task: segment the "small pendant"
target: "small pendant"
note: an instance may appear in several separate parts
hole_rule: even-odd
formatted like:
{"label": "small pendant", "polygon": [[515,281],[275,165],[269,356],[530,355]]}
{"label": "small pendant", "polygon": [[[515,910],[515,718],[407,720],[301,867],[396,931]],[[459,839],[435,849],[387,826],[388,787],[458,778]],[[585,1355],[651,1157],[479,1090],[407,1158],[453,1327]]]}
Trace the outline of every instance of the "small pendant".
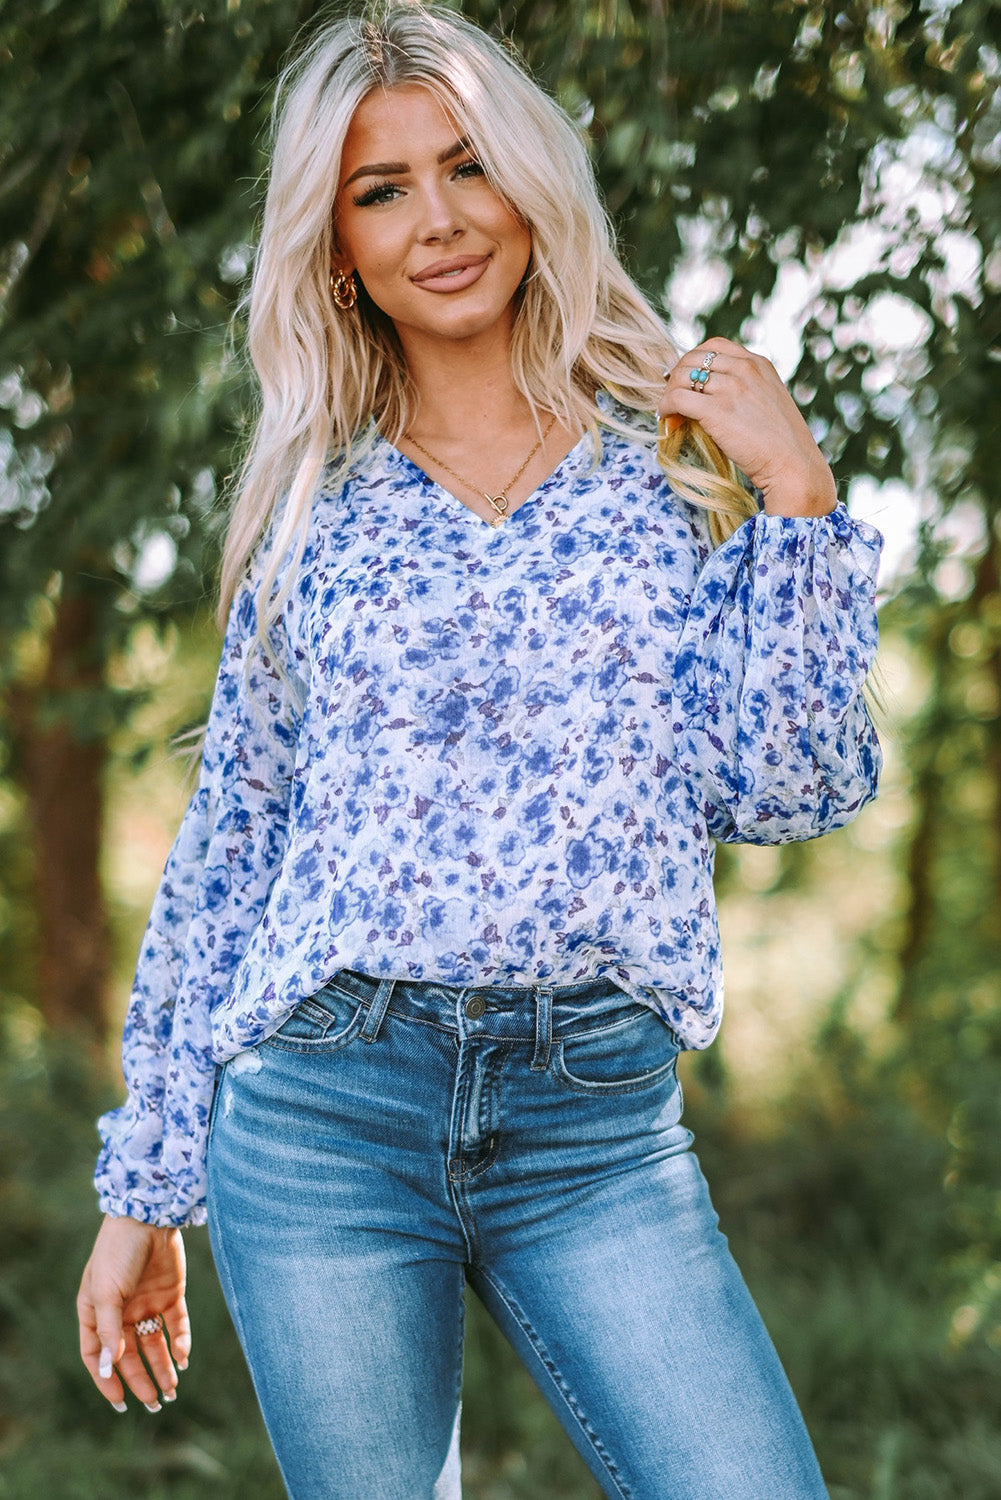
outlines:
{"label": "small pendant", "polygon": [[502,491],[498,496],[485,495],[486,500],[502,519],[506,516],[509,503],[508,496]]}

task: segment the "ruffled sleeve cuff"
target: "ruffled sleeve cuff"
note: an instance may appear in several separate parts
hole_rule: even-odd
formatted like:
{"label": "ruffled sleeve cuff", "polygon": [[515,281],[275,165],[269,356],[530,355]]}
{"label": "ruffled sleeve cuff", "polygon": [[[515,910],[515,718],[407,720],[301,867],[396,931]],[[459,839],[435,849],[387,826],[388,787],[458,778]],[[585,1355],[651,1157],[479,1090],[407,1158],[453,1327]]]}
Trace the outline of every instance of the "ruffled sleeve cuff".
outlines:
{"label": "ruffled sleeve cuff", "polygon": [[874,592],[884,537],[873,525],[851,517],[841,501],[824,516],[781,516],[758,512],[711,554],[698,578],[675,660],[672,715],[677,763],[714,837],[725,842],[777,843],[811,838],[849,822],[875,794],[882,762],[880,745],[860,691],[879,644]]}

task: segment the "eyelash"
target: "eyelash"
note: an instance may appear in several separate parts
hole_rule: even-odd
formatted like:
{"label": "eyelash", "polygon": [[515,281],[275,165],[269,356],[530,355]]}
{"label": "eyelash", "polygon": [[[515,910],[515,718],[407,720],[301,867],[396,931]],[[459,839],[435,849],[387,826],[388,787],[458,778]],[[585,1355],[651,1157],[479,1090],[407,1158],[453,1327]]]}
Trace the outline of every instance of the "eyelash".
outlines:
{"label": "eyelash", "polygon": [[[352,197],[355,206],[364,207],[393,201],[393,196],[400,190],[398,184],[388,180],[377,184],[358,196]],[[456,177],[464,176],[468,169],[473,169],[468,175],[483,175],[483,168],[479,162],[471,158],[459,164],[454,173]]]}

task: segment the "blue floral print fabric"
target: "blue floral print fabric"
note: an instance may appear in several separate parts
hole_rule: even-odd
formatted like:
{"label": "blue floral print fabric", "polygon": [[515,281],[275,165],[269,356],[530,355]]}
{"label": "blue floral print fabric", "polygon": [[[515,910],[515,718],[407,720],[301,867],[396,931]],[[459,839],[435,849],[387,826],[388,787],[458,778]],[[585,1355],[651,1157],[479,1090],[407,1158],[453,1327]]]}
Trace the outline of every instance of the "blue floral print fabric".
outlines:
{"label": "blue floral print fabric", "polygon": [[319,487],[304,552],[265,654],[253,645],[259,561],[234,599],[208,724],[199,781],[166,864],[143,943],[122,1039],[127,1102],[101,1117],[96,1183],[102,1210],[166,1226],[204,1223],[206,1136],[217,1064],[256,1046],[340,969],[460,985],[571,983],[603,975],[666,1020],[685,1049],[706,1048],[722,1020],[723,984],[713,881],[715,843],[803,841],[848,823],[876,793],[882,753],[860,689],[879,641],[874,599],[882,535],[839,505],[824,517],[751,516],[714,551],[705,510],[676,497],[658,466],[652,441],[603,429],[600,461],[587,434],[535,493],[494,529],[378,435],[345,480]]}

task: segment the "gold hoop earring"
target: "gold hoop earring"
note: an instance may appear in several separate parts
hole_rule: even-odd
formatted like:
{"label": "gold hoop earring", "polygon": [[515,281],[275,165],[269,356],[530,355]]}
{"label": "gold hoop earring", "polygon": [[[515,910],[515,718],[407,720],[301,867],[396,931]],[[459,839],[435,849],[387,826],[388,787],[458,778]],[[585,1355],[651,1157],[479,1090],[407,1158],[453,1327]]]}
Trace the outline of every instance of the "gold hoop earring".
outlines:
{"label": "gold hoop earring", "polygon": [[331,269],[329,280],[330,295],[335,305],[342,311],[349,311],[357,302],[357,286],[353,273],[349,278],[343,271]]}

